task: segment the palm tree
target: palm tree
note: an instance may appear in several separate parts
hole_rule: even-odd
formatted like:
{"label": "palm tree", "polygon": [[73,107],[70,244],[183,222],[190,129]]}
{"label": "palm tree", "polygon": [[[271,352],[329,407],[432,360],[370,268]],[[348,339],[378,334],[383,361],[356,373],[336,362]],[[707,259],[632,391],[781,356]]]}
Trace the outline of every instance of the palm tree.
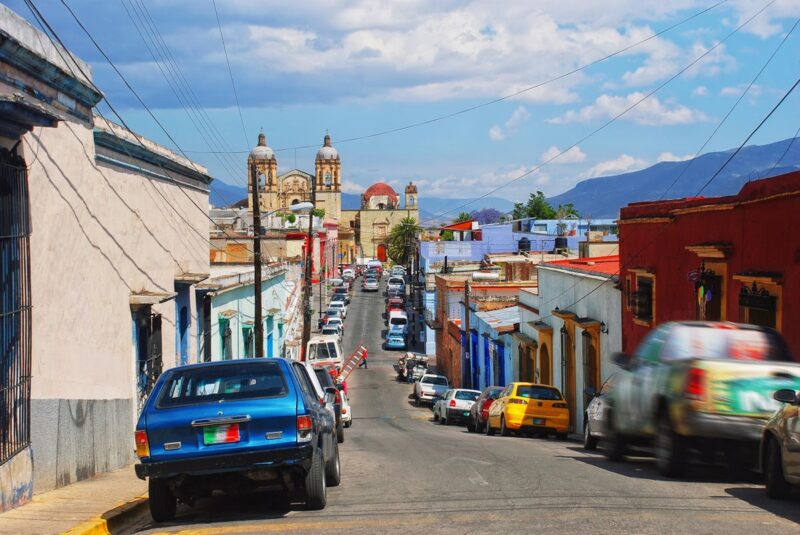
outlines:
{"label": "palm tree", "polygon": [[397,264],[403,265],[407,263],[411,246],[415,245],[416,240],[421,228],[413,217],[405,217],[401,222],[392,228],[389,234],[388,243],[388,256]]}

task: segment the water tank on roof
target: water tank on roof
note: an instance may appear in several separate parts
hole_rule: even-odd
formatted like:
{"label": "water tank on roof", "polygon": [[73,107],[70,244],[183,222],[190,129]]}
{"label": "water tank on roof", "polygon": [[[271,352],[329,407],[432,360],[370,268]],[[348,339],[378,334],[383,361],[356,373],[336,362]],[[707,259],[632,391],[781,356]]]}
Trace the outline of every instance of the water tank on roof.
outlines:
{"label": "water tank on roof", "polygon": [[526,237],[522,237],[518,242],[518,252],[529,252],[531,249],[531,245],[530,240]]}

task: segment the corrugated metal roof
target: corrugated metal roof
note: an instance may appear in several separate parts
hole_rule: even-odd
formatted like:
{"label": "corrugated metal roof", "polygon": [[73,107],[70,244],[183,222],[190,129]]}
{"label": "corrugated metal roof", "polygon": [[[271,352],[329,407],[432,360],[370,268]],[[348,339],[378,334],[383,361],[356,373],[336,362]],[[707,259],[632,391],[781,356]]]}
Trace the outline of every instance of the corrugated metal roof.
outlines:
{"label": "corrugated metal roof", "polygon": [[486,312],[477,312],[475,316],[482,320],[495,330],[500,330],[506,327],[510,327],[520,322],[520,310],[518,306],[515,306]]}

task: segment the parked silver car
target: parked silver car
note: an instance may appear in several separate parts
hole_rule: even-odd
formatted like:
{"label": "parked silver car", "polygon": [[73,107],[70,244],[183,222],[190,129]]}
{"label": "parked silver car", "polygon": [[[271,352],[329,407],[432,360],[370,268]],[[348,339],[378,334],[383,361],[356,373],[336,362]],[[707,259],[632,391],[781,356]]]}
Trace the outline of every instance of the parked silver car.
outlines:
{"label": "parked silver car", "polygon": [[472,406],[481,394],[481,392],[476,390],[460,389],[450,389],[445,393],[444,397],[438,399],[435,403],[433,409],[433,420],[443,425],[448,425],[457,421],[464,422],[468,420]]}
{"label": "parked silver car", "polygon": [[599,391],[596,391],[592,388],[586,388],[585,395],[592,398],[587,408],[584,416],[583,443],[584,450],[596,450],[598,441],[604,437],[603,427],[604,423],[605,413],[607,406],[606,396],[613,385],[613,375],[604,382]]}

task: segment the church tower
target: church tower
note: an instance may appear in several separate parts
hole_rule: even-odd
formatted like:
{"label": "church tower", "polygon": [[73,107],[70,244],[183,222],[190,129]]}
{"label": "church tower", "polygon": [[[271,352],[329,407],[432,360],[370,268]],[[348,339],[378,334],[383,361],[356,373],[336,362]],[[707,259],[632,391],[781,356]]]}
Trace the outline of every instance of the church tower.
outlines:
{"label": "church tower", "polygon": [[262,211],[278,209],[277,182],[277,160],[274,152],[266,143],[265,135],[261,132],[258,137],[258,143],[252,150],[248,158],[248,210],[253,211],[252,200],[253,182],[255,176],[258,186],[258,195],[260,202],[260,207]]}
{"label": "church tower", "polygon": [[409,182],[405,189],[404,208],[407,210],[418,210],[418,193],[417,186],[413,182]]}
{"label": "church tower", "polygon": [[317,207],[325,210],[325,217],[338,220],[341,215],[341,191],[340,158],[337,150],[332,146],[330,136],[326,133],[323,145],[317,153],[315,163],[315,174],[317,198]]}

